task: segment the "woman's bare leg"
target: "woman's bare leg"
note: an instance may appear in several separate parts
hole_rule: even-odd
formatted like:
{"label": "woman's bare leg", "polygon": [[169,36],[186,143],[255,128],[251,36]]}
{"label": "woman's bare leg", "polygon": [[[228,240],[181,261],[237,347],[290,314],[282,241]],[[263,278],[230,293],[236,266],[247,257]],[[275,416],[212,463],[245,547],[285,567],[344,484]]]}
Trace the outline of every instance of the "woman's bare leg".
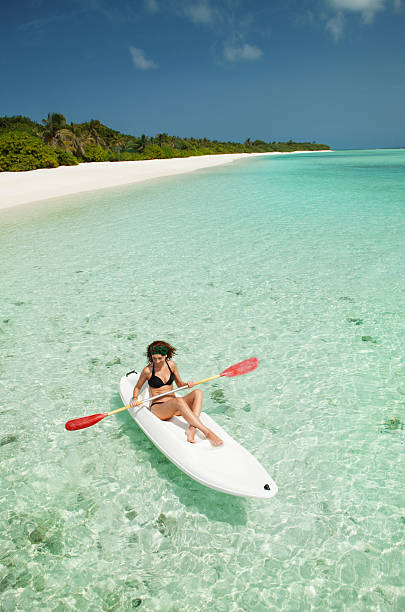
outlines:
{"label": "woman's bare leg", "polygon": [[185,399],[179,397],[164,401],[163,405],[162,403],[151,407],[152,413],[162,420],[169,420],[178,410],[186,421],[192,426],[200,430],[211,443],[212,445],[217,446],[221,445],[223,442],[217,435],[205,426],[202,422],[193,412],[188,405]]}
{"label": "woman's bare leg", "polygon": [[[189,407],[197,418],[199,418],[202,410],[202,401],[203,395],[201,390],[197,389],[183,397]],[[190,425],[186,431],[187,440],[191,443],[195,443],[195,435],[196,429],[194,426]]]}

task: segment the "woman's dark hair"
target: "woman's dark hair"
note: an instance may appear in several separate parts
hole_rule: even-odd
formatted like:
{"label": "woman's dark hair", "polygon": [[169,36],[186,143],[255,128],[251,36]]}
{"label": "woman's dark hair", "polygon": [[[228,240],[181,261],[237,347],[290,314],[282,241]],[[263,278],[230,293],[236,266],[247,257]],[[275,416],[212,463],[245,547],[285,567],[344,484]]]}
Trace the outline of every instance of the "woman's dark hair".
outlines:
{"label": "woman's dark hair", "polygon": [[146,355],[149,363],[152,363],[152,354],[160,354],[164,355],[167,359],[171,359],[176,352],[176,349],[168,343],[160,340],[156,340],[151,343],[147,348]]}

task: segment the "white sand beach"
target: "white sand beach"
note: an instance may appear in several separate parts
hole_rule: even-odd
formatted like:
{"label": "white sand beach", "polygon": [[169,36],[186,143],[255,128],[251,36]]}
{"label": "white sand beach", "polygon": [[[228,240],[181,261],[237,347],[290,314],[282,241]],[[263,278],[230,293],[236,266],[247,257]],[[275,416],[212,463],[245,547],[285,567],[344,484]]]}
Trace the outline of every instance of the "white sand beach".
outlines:
{"label": "white sand beach", "polygon": [[139,161],[105,162],[82,163],[77,166],[61,166],[57,168],[43,169],[21,172],[6,172],[0,173],[0,209],[42,200],[83,192],[107,188],[185,173],[226,164],[243,158],[261,155],[279,155],[283,153],[252,153],[209,155],[184,158],[146,160]]}

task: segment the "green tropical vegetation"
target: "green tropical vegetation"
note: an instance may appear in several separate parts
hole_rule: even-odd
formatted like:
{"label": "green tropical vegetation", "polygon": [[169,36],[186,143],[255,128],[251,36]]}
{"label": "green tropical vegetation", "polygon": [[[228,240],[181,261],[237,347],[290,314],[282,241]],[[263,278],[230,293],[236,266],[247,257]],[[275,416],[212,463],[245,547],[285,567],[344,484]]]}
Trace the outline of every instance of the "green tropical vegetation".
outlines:
{"label": "green tropical vegetation", "polygon": [[109,162],[185,157],[203,155],[231,153],[310,151],[330,149],[329,146],[312,142],[268,142],[248,139],[243,143],[214,141],[204,138],[182,138],[162,133],[152,136],[142,134],[138,136],[123,134],[104,125],[98,120],[92,120],[80,124],[67,121],[65,115],[58,113],[49,113],[42,123],[38,123],[25,116],[0,116],[0,171],[18,171],[57,167],[61,165],[75,165],[81,162]]}

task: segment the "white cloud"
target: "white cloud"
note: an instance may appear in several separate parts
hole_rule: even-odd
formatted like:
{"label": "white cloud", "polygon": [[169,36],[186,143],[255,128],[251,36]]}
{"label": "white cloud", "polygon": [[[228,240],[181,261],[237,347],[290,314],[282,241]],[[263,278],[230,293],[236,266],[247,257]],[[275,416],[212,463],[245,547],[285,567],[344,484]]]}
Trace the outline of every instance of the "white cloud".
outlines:
{"label": "white cloud", "polygon": [[159,6],[157,0],[145,0],[145,4],[146,8],[150,13],[154,14],[158,12],[159,10]]}
{"label": "white cloud", "polygon": [[209,28],[218,39],[222,39],[222,49],[221,58],[229,62],[246,61],[256,61],[262,57],[263,51],[255,45],[245,43],[246,39],[253,30],[255,34],[261,30],[257,25],[255,15],[245,11],[243,4],[248,4],[247,0],[171,0],[176,3],[178,8],[178,15],[185,17],[193,23]]}
{"label": "white cloud", "polygon": [[184,9],[186,15],[189,19],[195,23],[208,24],[213,21],[213,13],[211,8],[207,0],[203,0],[195,4],[187,4]]}
{"label": "white cloud", "polygon": [[344,14],[340,11],[333,17],[328,20],[326,24],[326,29],[330,31],[336,42],[340,40],[343,34],[344,20]]}
{"label": "white cloud", "polygon": [[385,9],[386,0],[329,0],[330,5],[340,11],[345,11],[360,12],[365,22],[371,23],[376,13]]}
{"label": "white cloud", "polygon": [[334,6],[339,9],[345,9],[355,11],[360,11],[369,10],[373,11],[380,10],[384,8],[385,0],[330,0],[330,3]]}
{"label": "white cloud", "polygon": [[232,62],[241,60],[254,61],[259,59],[263,54],[262,50],[255,46],[246,43],[240,46],[234,46],[226,45],[224,48],[224,55],[225,59]]}
{"label": "white cloud", "polygon": [[129,49],[132,56],[133,63],[137,69],[145,71],[147,70],[154,69],[158,68],[158,65],[152,60],[146,59],[144,50],[134,47],[130,47]]}
{"label": "white cloud", "polygon": [[327,5],[332,9],[337,11],[335,15],[326,19],[326,29],[330,31],[336,41],[340,40],[343,35],[345,16],[345,12],[351,12],[360,14],[364,22],[368,24],[373,22],[375,15],[379,12],[383,11],[391,6],[394,10],[398,11],[402,8],[403,0],[324,0]]}

